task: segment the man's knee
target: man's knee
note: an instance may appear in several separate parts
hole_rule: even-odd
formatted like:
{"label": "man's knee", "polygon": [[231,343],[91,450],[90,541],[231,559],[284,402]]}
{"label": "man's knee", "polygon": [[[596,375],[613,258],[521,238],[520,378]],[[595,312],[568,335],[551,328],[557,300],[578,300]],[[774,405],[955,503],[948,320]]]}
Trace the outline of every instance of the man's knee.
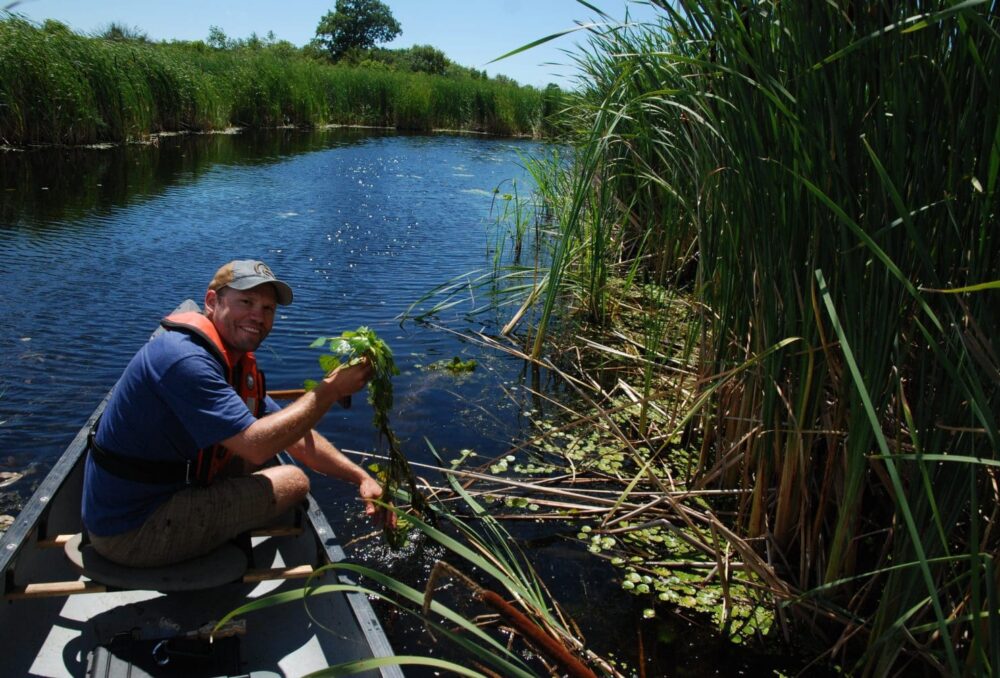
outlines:
{"label": "man's knee", "polygon": [[282,507],[289,507],[305,499],[310,489],[310,482],[308,476],[299,468],[293,465],[283,465],[274,467],[270,467],[259,472],[267,477],[271,482],[276,502]]}

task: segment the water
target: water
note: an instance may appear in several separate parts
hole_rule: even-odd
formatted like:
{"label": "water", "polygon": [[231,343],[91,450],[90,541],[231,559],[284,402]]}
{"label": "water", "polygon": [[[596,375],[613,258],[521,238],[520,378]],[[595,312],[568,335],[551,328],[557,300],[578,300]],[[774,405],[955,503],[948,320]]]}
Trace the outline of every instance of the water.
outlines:
{"label": "water", "polygon": [[[396,405],[390,419],[411,461],[434,463],[423,438],[427,437],[446,460],[471,447],[484,459],[502,454],[527,434],[523,411],[536,406],[521,383],[552,390],[552,383],[533,381],[520,360],[478,347],[455,334],[412,322],[401,325],[396,318],[427,291],[456,276],[488,267],[494,235],[493,189],[517,180],[521,194],[530,183],[519,157],[542,150],[535,142],[446,136],[412,136],[354,131],[286,131],[251,135],[162,138],[157,146],[0,153],[0,470],[26,473],[20,481],[0,490],[0,514],[17,512],[163,315],[189,296],[200,302],[216,267],[233,258],[261,258],[295,289],[295,304],[280,308],[273,332],[258,355],[271,388],[293,388],[319,375],[316,351],[307,348],[314,338],[369,324],[392,346],[402,373],[395,381]],[[582,627],[597,653],[612,652],[636,665],[638,638],[643,637],[649,675],[709,675],[721,671],[752,674],[758,660],[692,631],[696,627],[680,616],[641,621],[642,602],[620,593],[617,573],[561,536],[576,533],[562,526],[524,524],[513,527],[528,545],[544,579]],[[316,476],[313,491],[354,558],[422,587],[439,550],[389,552],[375,539],[350,486]],[[365,451],[375,446],[370,409],[359,394],[350,410],[333,409],[318,429],[342,448]],[[398,652],[439,654],[418,625],[383,612],[388,632]],[[467,303],[447,310],[438,321],[456,331],[494,329],[496,317],[467,315]],[[425,365],[457,356],[479,361],[474,373],[457,377]]]}
{"label": "water", "polygon": [[[296,303],[280,309],[274,330],[259,354],[271,388],[298,387],[304,378],[318,376],[317,351],[307,348],[313,338],[369,324],[392,345],[403,373],[397,382],[398,404],[392,420],[404,441],[429,436],[445,453],[465,446],[504,445],[517,412],[488,405],[490,424],[469,410],[497,380],[505,380],[520,367],[498,356],[485,357],[452,335],[409,324],[401,328],[396,318],[420,295],[447,279],[484,265],[493,187],[521,171],[515,153],[535,150],[532,142],[292,131],[272,135],[162,139],[157,147],[4,155],[0,213],[0,319],[0,463],[43,475],[162,316],[187,297],[200,301],[216,267],[233,258],[261,258],[294,287]],[[335,410],[323,422],[321,430],[344,447],[363,450],[372,447],[370,411],[360,397],[352,411]],[[454,356],[482,358],[484,368],[462,379],[416,367]]]}

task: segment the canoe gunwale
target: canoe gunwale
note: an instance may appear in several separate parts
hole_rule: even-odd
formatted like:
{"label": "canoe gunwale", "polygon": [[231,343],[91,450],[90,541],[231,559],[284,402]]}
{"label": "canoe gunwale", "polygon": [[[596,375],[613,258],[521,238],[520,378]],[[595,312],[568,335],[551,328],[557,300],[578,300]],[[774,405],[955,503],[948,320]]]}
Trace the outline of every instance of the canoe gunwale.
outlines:
{"label": "canoe gunwale", "polygon": [[0,541],[0,571],[4,575],[0,580],[0,595],[7,593],[13,586],[13,570],[11,566],[16,563],[16,558],[31,536],[32,531],[36,531],[36,539],[41,540],[46,538],[46,522],[44,516],[51,500],[62,488],[69,476],[86,452],[90,432],[107,405],[110,395],[110,391],[91,415],[34,493]]}
{"label": "canoe gunwale", "polygon": [[[32,531],[37,529],[36,540],[45,539],[46,524],[44,518],[46,510],[50,502],[63,487],[66,481],[86,452],[90,433],[109,402],[112,393],[118,381],[114,385],[105,396],[45,478],[0,541],[0,572],[3,576],[0,580],[0,595],[5,594],[13,588],[13,571],[11,566],[31,535]],[[188,298],[178,306],[175,312],[198,310],[197,303]],[[158,326],[150,337],[150,341],[163,332],[162,326]]]}
{"label": "canoe gunwale", "polygon": [[[375,657],[393,656],[394,652],[368,598],[360,592],[346,592],[345,596]],[[308,502],[307,517],[312,527],[313,534],[317,539],[319,549],[326,554],[326,558],[329,563],[341,562],[346,559],[346,555],[324,513],[310,493],[307,497]],[[402,678],[403,674],[399,666],[382,666],[380,670],[383,678]],[[338,577],[338,581],[343,584],[357,585],[357,581],[342,572]],[[280,456],[283,463],[294,463],[284,451]]]}

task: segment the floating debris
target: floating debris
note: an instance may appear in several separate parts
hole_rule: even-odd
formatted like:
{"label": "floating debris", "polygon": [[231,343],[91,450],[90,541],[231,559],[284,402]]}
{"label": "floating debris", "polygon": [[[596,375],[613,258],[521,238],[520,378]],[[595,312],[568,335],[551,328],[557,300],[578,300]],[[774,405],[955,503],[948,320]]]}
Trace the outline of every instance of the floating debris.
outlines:
{"label": "floating debris", "polygon": [[0,473],[0,488],[6,487],[18,481],[25,474],[18,472],[12,472],[4,471]]}

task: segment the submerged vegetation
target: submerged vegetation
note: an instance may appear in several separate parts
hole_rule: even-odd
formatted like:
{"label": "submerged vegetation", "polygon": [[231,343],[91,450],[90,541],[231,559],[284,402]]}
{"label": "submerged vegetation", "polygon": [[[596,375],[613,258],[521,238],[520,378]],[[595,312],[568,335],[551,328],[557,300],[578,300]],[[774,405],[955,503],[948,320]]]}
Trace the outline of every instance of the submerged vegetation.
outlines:
{"label": "submerged vegetation", "polygon": [[[14,16],[0,14],[0,144],[19,146],[34,144],[80,144],[137,141],[159,132],[222,130],[231,127],[320,126],[330,124],[377,126],[411,131],[462,130],[504,135],[542,134],[542,114],[552,108],[552,94],[505,79],[488,79],[468,69],[452,68],[440,74],[414,69],[438,52],[421,47],[402,51],[394,57],[413,68],[375,67],[369,61],[353,67],[348,59],[333,65],[310,50],[272,39],[229,40],[224,34],[210,36],[210,42],[150,42],[136,29],[111,28],[99,37],[78,35],[63,24],[50,20],[39,26]],[[383,49],[373,59],[388,60]]]}
{"label": "submerged vegetation", "polygon": [[443,359],[427,365],[425,369],[432,370],[443,370],[457,375],[471,372],[475,370],[477,365],[477,361],[473,359],[463,361],[459,356],[455,356],[451,359]]}
{"label": "submerged vegetation", "polygon": [[593,522],[583,541],[624,565],[623,588],[656,601],[681,602],[667,583],[681,571],[699,574],[690,599],[711,580],[723,601],[719,622],[727,631],[736,609],[761,635],[812,638],[818,655],[869,676],[916,670],[985,676],[1000,667],[1000,601],[997,596],[1000,413],[998,179],[1000,175],[1000,92],[992,82],[1000,68],[1000,8],[995,1],[937,2],[655,2],[662,14],[654,24],[590,28],[589,46],[577,55],[582,89],[571,109],[572,156],[533,164],[549,233],[535,243],[542,265],[499,268],[497,304],[522,304],[502,333],[522,333],[523,356],[563,375],[581,403],[543,439],[579,441],[556,466],[547,456],[554,478],[518,488],[535,505],[551,505]]}

